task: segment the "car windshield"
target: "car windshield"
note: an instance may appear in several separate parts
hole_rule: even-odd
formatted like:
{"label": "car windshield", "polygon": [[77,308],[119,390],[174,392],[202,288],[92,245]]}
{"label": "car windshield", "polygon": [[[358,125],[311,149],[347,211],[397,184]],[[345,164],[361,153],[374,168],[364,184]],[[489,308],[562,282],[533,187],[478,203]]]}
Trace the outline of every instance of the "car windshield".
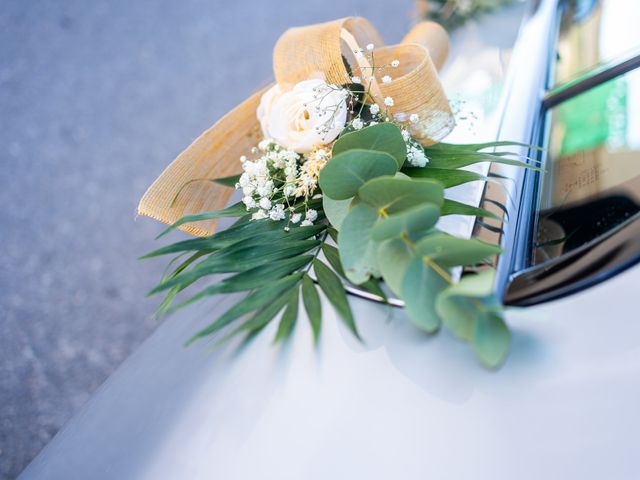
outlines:
{"label": "car windshield", "polygon": [[640,30],[637,25],[640,14],[640,2],[627,0],[569,0],[565,4],[561,20],[557,50],[558,58],[555,68],[555,85],[561,84],[574,79],[596,67],[638,50],[640,46]]}
{"label": "car windshield", "polygon": [[640,71],[636,70],[585,92],[558,105],[547,114],[550,125],[550,141],[537,221],[537,232],[533,254],[533,264],[539,264],[575,249],[607,233],[616,227],[637,217],[640,210]]}

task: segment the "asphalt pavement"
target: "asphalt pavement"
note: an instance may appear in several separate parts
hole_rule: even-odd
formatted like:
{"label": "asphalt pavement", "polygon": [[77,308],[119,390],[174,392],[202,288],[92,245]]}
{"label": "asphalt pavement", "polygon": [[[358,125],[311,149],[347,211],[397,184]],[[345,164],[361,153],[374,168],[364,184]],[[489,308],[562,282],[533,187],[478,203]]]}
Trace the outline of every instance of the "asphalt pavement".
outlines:
{"label": "asphalt pavement", "polygon": [[135,206],[148,185],[183,148],[228,110],[271,79],[271,50],[278,36],[289,26],[308,24],[354,14],[368,17],[376,24],[387,41],[398,41],[412,22],[413,0],[364,0],[246,1],[196,0],[166,1],[2,0],[0,8],[0,300],[0,479],[14,478],[115,369],[158,325],[151,315],[158,300],[145,298],[145,294],[158,280],[165,262],[135,260],[157,245],[152,240],[162,227],[149,219],[136,219]]}

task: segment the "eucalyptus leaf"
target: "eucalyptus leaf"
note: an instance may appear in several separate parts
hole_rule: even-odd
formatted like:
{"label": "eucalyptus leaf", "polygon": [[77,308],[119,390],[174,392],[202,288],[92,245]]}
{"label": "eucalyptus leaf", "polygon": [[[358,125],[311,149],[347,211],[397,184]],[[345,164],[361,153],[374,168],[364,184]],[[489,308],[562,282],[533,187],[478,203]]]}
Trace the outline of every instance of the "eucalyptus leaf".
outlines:
{"label": "eucalyptus leaf", "polygon": [[376,241],[380,241],[395,237],[399,237],[403,234],[412,235],[416,234],[421,236],[431,229],[436,223],[439,217],[440,210],[437,205],[430,203],[425,203],[416,207],[410,208],[401,212],[379,220],[374,226],[371,232],[371,238]]}
{"label": "eucalyptus leaf", "polygon": [[335,200],[323,194],[323,206],[324,212],[331,225],[338,231],[339,231],[344,220],[348,213],[353,200],[351,197],[344,200]]}
{"label": "eucalyptus leaf", "polygon": [[398,168],[402,167],[406,157],[406,144],[399,128],[395,125],[391,123],[381,123],[351,132],[342,136],[335,142],[332,152],[334,156],[346,151],[356,149],[362,149],[383,152],[390,154],[397,162]]}
{"label": "eucalyptus leaf", "polygon": [[419,257],[415,257],[408,263],[402,283],[401,296],[405,302],[405,309],[410,319],[420,328],[429,333],[437,331],[441,323],[440,318],[435,308],[435,301],[439,293],[448,286],[447,280],[440,275],[432,266],[428,265]]}
{"label": "eucalyptus leaf", "polygon": [[319,183],[324,194],[336,200],[345,200],[355,196],[359,189],[364,183],[373,178],[386,175],[393,175],[397,171],[398,166],[394,158],[387,153],[361,149],[352,149],[335,155],[320,172]]}
{"label": "eucalyptus leaf", "polygon": [[485,315],[479,316],[475,326],[473,343],[474,349],[478,357],[486,366],[494,368],[502,364],[506,357],[509,349],[510,339],[510,332],[503,319],[500,315],[494,312],[490,312]]}
{"label": "eucalyptus leaf", "polygon": [[416,250],[419,255],[428,257],[446,267],[474,265],[489,257],[500,253],[501,249],[499,246],[487,243],[477,239],[466,239],[453,236],[442,233],[435,233],[424,238],[416,243]]}
{"label": "eucalyptus leaf", "polygon": [[376,248],[375,243],[370,237],[371,231],[378,218],[376,211],[366,204],[357,204],[349,213],[344,222],[338,238],[338,245],[340,252],[340,256],[346,277],[354,284],[360,284],[366,282],[371,275],[378,276],[379,272],[376,259]]}
{"label": "eucalyptus leaf", "polygon": [[401,296],[402,284],[408,264],[414,257],[411,249],[403,240],[396,238],[377,243],[376,251],[377,261],[381,275],[389,288],[396,296]]}
{"label": "eucalyptus leaf", "polygon": [[406,179],[384,176],[367,182],[358,190],[358,196],[361,201],[373,207],[381,212],[383,211],[388,214],[393,214],[426,202],[442,206],[444,193],[442,185],[431,179]]}
{"label": "eucalyptus leaf", "polygon": [[[502,305],[493,292],[493,285],[495,274],[494,270],[487,270],[477,274],[463,276],[459,283],[453,285],[442,291],[436,300],[436,310],[447,326],[456,336],[466,341],[473,342],[476,353],[481,361],[486,365],[493,367],[497,366],[504,358],[508,349],[509,337],[506,327],[502,321]],[[496,334],[496,338],[492,340],[486,337]]]}

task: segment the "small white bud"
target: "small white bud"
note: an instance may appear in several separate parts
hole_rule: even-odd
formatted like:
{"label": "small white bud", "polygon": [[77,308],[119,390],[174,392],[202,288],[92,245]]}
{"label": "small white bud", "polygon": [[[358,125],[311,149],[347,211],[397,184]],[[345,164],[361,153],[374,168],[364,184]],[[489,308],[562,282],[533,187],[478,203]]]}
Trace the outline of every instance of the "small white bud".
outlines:
{"label": "small white bud", "polygon": [[391,76],[387,75],[386,75],[382,77],[382,82],[386,84],[391,83],[392,80]]}
{"label": "small white bud", "polygon": [[400,64],[399,60],[396,59],[392,61],[391,64],[392,67],[397,68]]}
{"label": "small white bud", "polygon": [[370,43],[366,45],[366,49],[369,51],[373,51],[374,49],[374,44],[372,43]]}
{"label": "small white bud", "polygon": [[384,100],[384,104],[389,107],[394,106],[394,101],[392,97],[386,97]]}

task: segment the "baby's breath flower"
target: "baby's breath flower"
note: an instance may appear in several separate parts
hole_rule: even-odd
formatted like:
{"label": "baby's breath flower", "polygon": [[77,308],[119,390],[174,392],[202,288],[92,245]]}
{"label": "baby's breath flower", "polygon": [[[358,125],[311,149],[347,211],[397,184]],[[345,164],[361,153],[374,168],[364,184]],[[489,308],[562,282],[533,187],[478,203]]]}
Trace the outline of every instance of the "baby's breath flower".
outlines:
{"label": "baby's breath flower", "polygon": [[382,77],[382,82],[386,84],[390,83],[392,80],[391,76],[387,75],[386,75]]}
{"label": "baby's breath flower", "polygon": [[308,209],[305,216],[305,219],[310,221],[311,222],[315,221],[317,218],[317,211],[313,209]]}
{"label": "baby's breath flower", "polygon": [[247,209],[248,210],[256,207],[257,205],[255,199],[249,195],[247,195],[243,197],[242,201],[245,205]]}
{"label": "baby's breath flower", "polygon": [[409,119],[411,123],[416,124],[419,122],[419,117],[416,113],[410,115]]}
{"label": "baby's breath flower", "polygon": [[390,107],[394,106],[394,101],[392,97],[386,97],[384,100],[384,104],[389,107]]}
{"label": "baby's breath flower", "polygon": [[259,205],[262,209],[267,210],[271,208],[271,202],[268,198],[264,197],[260,199],[259,204]]}
{"label": "baby's breath flower", "polygon": [[403,138],[405,142],[407,142],[411,139],[411,135],[409,131],[404,129],[401,132]]}
{"label": "baby's breath flower", "polygon": [[429,161],[425,154],[423,149],[413,144],[409,144],[407,147],[407,160],[410,165],[417,167],[425,167]]}
{"label": "baby's breath flower", "polygon": [[362,80],[360,76],[352,76],[351,79],[352,83],[356,84],[360,84]]}
{"label": "baby's breath flower", "polygon": [[296,224],[300,222],[302,218],[302,216],[300,213],[296,213],[292,215],[291,215],[290,219],[292,223]]}
{"label": "baby's breath flower", "polygon": [[358,117],[352,121],[352,125],[354,129],[359,130],[363,128],[364,124],[362,120]]}
{"label": "baby's breath flower", "polygon": [[278,204],[273,207],[269,213],[269,217],[274,221],[278,221],[284,219],[285,217],[284,205],[282,204]]}
{"label": "baby's breath flower", "polygon": [[372,43],[370,43],[366,45],[366,49],[369,51],[373,51],[374,49],[374,44]]}
{"label": "baby's breath flower", "polygon": [[301,228],[302,227],[311,226],[314,224],[312,222],[308,220],[305,220],[300,223]]}
{"label": "baby's breath flower", "polygon": [[371,105],[369,109],[371,114],[373,115],[377,115],[380,111],[379,105],[375,104],[375,103]]}
{"label": "baby's breath flower", "polygon": [[258,220],[268,218],[268,214],[267,211],[261,209],[256,212],[252,214],[252,220]]}
{"label": "baby's breath flower", "polygon": [[258,147],[259,150],[266,151],[272,144],[273,146],[273,141],[267,137],[259,142]]}
{"label": "baby's breath flower", "polygon": [[391,65],[392,67],[397,68],[400,64],[399,60],[395,59],[391,62]]}

